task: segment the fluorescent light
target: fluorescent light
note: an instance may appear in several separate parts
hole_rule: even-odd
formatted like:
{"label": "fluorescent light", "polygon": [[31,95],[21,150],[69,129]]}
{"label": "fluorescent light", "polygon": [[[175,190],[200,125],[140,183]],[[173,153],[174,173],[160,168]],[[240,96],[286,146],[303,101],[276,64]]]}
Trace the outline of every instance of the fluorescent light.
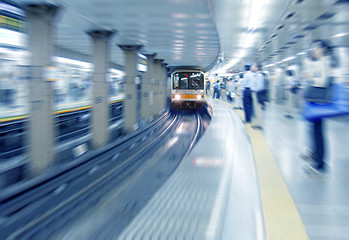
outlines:
{"label": "fluorescent light", "polygon": [[292,60],[296,58],[295,56],[291,56],[293,57],[289,57],[282,60],[281,62],[286,62]]}
{"label": "fluorescent light", "polygon": [[174,43],[173,46],[176,47],[183,47],[185,45],[181,43]]}
{"label": "fluorescent light", "polygon": [[187,25],[188,24],[177,22],[176,22],[172,25],[179,27],[186,27]]}
{"label": "fluorescent light", "polygon": [[186,31],[183,30],[177,29],[173,31],[176,33],[184,33]]}
{"label": "fluorescent light", "polygon": [[343,33],[339,33],[332,36],[333,38],[337,38],[345,36],[349,34],[349,33],[341,32]]}
{"label": "fluorescent light", "polygon": [[173,42],[178,43],[184,43],[184,40],[179,39],[175,39],[174,41],[173,39]]}
{"label": "fluorescent light", "polygon": [[68,64],[69,64],[82,67],[87,68],[92,68],[92,64],[90,63],[76,60],[60,57],[53,57],[53,60],[59,63]]}
{"label": "fluorescent light", "polygon": [[140,53],[137,54],[138,56],[139,57],[146,60],[148,58],[146,56]]}
{"label": "fluorescent light", "polygon": [[262,11],[264,6],[264,0],[254,0],[249,2],[249,12],[248,29],[251,31],[253,31],[259,27],[261,22]]}
{"label": "fluorescent light", "polygon": [[247,50],[245,49],[243,49],[239,52],[238,57],[241,58],[242,58],[246,56],[247,52]]}
{"label": "fluorescent light", "polygon": [[266,68],[271,67],[275,65],[276,64],[269,64],[264,67]]}
{"label": "fluorescent light", "polygon": [[256,35],[252,32],[250,32],[246,34],[244,38],[243,47],[243,48],[247,48],[252,47],[254,42],[256,38]]}
{"label": "fluorescent light", "polygon": [[174,18],[181,19],[187,18],[189,16],[187,14],[179,13],[176,13],[172,14],[173,19]]}
{"label": "fluorescent light", "polygon": [[305,55],[307,53],[303,51],[304,52],[300,52],[295,55],[300,55],[298,56],[302,55]]}

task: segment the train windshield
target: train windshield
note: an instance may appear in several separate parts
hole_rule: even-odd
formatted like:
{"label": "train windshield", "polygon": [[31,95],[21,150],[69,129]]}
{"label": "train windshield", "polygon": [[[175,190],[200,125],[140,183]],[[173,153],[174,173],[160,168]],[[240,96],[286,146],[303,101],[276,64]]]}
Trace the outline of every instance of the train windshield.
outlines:
{"label": "train windshield", "polygon": [[187,89],[200,90],[204,89],[204,77],[203,73],[199,72],[181,72],[177,73],[174,73],[173,78],[173,89]]}

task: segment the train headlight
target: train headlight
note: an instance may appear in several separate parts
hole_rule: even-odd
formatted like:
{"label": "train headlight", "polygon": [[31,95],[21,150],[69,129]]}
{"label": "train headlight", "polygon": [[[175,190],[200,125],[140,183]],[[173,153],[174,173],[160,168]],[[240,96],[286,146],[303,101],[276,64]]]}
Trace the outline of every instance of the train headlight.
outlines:
{"label": "train headlight", "polygon": [[201,95],[197,95],[197,99],[200,100],[202,99],[202,96]]}
{"label": "train headlight", "polygon": [[175,100],[180,100],[180,95],[178,94],[175,95]]}

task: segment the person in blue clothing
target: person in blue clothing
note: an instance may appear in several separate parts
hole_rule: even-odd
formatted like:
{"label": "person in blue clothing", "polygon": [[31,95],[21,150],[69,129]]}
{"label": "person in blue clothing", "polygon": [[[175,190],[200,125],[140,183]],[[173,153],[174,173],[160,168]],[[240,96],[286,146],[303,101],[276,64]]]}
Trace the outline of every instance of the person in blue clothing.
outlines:
{"label": "person in blue clothing", "polygon": [[264,87],[264,81],[262,73],[260,72],[261,66],[262,65],[255,64],[252,67],[252,73],[251,89],[253,93],[252,95],[253,107],[253,126],[251,126],[255,129],[262,129],[263,116],[262,109],[262,102],[260,98],[260,93],[263,91]]}
{"label": "person in blue clothing", "polygon": [[213,98],[217,97],[215,98],[219,99],[220,97],[220,83],[218,79],[214,84],[214,87]]}
{"label": "person in blue clothing", "polygon": [[252,92],[251,88],[252,88],[253,77],[253,73],[250,71],[250,67],[251,66],[247,65],[245,67],[246,72],[243,77],[242,83],[243,99],[243,105],[245,116],[245,122],[250,124],[253,111]]}
{"label": "person in blue clothing", "polygon": [[[330,68],[335,66],[337,62],[331,61],[334,59],[332,49],[327,41],[321,40],[316,40],[312,43],[311,50],[311,58],[313,61],[310,66],[306,76],[309,81],[311,86],[320,87],[324,87],[328,84],[328,80],[332,77],[331,74]],[[311,134],[312,144],[312,148],[310,154],[305,154],[301,157],[308,159],[312,162],[311,166],[311,170],[318,172],[324,172],[326,169],[326,165],[324,160],[325,156],[325,145],[324,126],[322,118],[314,121],[310,122],[312,130]]]}

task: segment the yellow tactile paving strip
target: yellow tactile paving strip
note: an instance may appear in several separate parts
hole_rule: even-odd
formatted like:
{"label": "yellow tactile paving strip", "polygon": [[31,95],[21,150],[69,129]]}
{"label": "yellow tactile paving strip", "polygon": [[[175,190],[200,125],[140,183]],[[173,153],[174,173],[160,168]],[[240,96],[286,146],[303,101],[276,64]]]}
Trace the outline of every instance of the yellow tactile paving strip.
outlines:
{"label": "yellow tactile paving strip", "polygon": [[[262,133],[260,130],[254,130],[250,124],[246,124],[246,133],[249,135],[254,154],[256,165],[261,197],[264,218],[265,234],[267,240],[305,240],[309,239],[299,213],[278,166]],[[242,120],[244,118],[244,113],[240,110],[235,110]],[[231,107],[234,107],[228,103],[221,101]]]}

